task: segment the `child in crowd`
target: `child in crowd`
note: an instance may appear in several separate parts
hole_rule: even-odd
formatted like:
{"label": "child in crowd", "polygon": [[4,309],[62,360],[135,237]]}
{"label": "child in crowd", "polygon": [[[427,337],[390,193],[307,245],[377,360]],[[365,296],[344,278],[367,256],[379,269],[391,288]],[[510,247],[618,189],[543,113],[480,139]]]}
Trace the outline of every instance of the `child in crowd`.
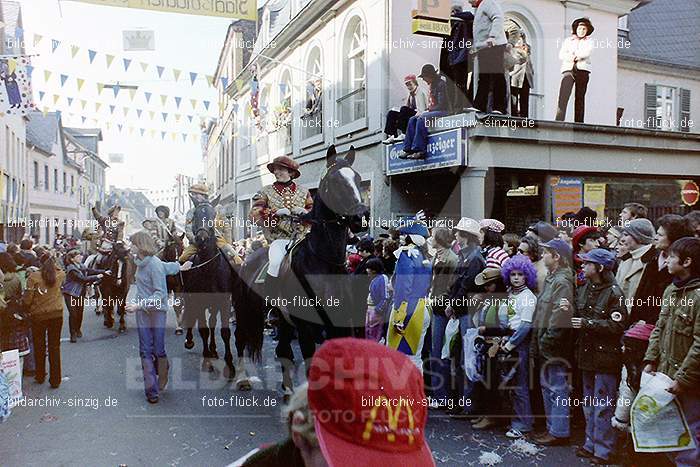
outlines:
{"label": "child in crowd", "polygon": [[[590,459],[594,465],[608,465],[615,446],[616,435],[611,423],[615,408],[615,404],[606,401],[615,401],[617,397],[618,378],[621,370],[622,362],[621,338],[626,327],[627,317],[622,291],[615,281],[612,271],[615,261],[615,254],[605,249],[596,248],[579,255],[586,282],[577,288],[574,315],[571,319],[572,327],[578,331],[576,350],[576,359],[582,376],[584,404],[583,410],[586,421],[586,435],[584,445],[576,451],[577,456]],[[561,308],[567,311],[571,310],[571,304],[565,301]]]}
{"label": "child in crowd", "polygon": [[384,323],[388,317],[388,309],[391,303],[390,288],[390,283],[388,278],[384,272],[384,267],[382,261],[377,258],[372,258],[366,264],[366,272],[370,279],[369,292],[367,299],[367,309],[365,331],[365,337],[379,343],[383,336]]}
{"label": "child in crowd", "polygon": [[666,391],[675,395],[680,403],[690,431],[695,438],[695,448],[671,454],[677,466],[700,466],[700,386],[700,309],[700,238],[685,237],[675,241],[670,248],[668,259],[668,270],[673,277],[672,284],[667,287],[664,293],[661,312],[655,328],[651,335],[645,358],[646,366],[644,371],[648,373],[659,371],[673,379],[673,383]]}
{"label": "child in crowd", "polygon": [[507,437],[513,439],[520,438],[533,430],[533,422],[529,388],[529,358],[530,334],[537,298],[533,292],[537,287],[537,271],[528,257],[519,253],[505,262],[501,274],[504,281],[508,286],[509,293],[507,303],[501,304],[508,316],[508,333],[510,337],[502,343],[502,349],[517,356],[517,365],[509,386],[513,389],[510,395],[515,416],[512,421],[510,430],[506,433]]}

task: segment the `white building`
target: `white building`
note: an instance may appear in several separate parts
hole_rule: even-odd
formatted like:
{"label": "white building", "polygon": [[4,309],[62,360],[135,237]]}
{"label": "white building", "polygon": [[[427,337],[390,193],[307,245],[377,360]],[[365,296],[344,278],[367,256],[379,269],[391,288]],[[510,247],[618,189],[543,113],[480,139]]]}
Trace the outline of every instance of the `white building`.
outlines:
{"label": "white building", "polygon": [[[328,146],[334,143],[341,154],[354,144],[356,151],[355,169],[361,174],[363,195],[375,219],[411,214],[423,208],[440,217],[484,217],[492,215],[505,219],[509,227],[520,232],[533,219],[553,219],[561,207],[557,183],[571,176],[580,187],[579,205],[590,202],[583,193],[604,186],[600,210],[614,216],[624,201],[639,200],[648,203],[654,212],[683,212],[679,183],[700,176],[697,138],[672,131],[617,127],[619,106],[625,108],[625,116],[635,116],[650,74],[638,77],[638,85],[620,81],[620,76],[630,72],[618,57],[618,24],[640,2],[631,0],[588,0],[584,1],[528,0],[500,1],[507,29],[520,28],[527,36],[532,49],[534,80],[530,103],[530,120],[525,128],[508,126],[518,122],[509,119],[477,121],[472,113],[449,117],[442,120],[443,129],[453,124],[452,131],[432,131],[455,148],[447,167],[431,167],[417,161],[403,162],[396,158],[399,147],[382,147],[385,113],[405,100],[403,76],[418,73],[424,63],[439,64],[441,39],[411,34],[411,10],[417,6],[417,1],[361,0],[277,0],[264,3],[259,12],[261,24],[251,60],[228,88],[234,112],[216,125],[233,124],[232,160],[210,153],[208,182],[215,180],[217,194],[235,193],[237,218],[246,219],[254,193],[274,179],[265,167],[276,155],[292,155],[301,165],[300,184],[314,190],[325,167],[324,155]],[[559,52],[563,40],[570,35],[574,18],[589,17],[595,26],[591,76],[588,88],[585,124],[572,124],[573,103],[571,98],[567,122],[554,122],[561,78]],[[321,81],[320,105],[309,105],[313,82]],[[684,72],[690,81],[671,84],[686,90],[698,85],[697,74]],[[535,186],[527,198],[507,195],[527,186]],[[257,87],[257,113],[251,96]],[[695,99],[690,106],[691,120],[698,103]],[[248,234],[239,227],[236,236]],[[667,163],[671,153],[675,163]],[[220,170],[214,179],[212,169]]]}
{"label": "white building", "polygon": [[30,117],[27,127],[27,143],[30,169],[29,212],[29,234],[43,244],[53,245],[57,233],[64,235],[72,235],[79,238],[81,229],[79,213],[80,202],[79,197],[79,187],[82,169],[76,161],[67,156],[64,146],[63,130],[60,113],[52,112],[45,114],[35,112]]}

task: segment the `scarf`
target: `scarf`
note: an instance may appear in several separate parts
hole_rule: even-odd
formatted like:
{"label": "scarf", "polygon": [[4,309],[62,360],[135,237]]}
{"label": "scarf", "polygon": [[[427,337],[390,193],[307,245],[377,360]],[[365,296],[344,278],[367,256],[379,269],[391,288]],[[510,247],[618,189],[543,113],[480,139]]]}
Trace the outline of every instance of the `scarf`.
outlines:
{"label": "scarf", "polygon": [[695,276],[691,276],[684,280],[682,280],[675,276],[673,277],[672,282],[677,288],[682,288],[689,284],[690,282],[698,279],[699,278]]}
{"label": "scarf", "polygon": [[511,286],[510,289],[510,293],[514,295],[517,295],[523,291],[527,288],[527,284],[523,284],[522,286],[517,287]]}

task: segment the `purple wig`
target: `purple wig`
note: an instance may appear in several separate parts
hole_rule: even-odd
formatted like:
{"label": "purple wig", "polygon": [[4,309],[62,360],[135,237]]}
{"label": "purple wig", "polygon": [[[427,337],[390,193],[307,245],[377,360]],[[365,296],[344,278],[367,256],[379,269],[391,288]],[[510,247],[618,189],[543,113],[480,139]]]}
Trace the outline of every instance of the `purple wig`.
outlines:
{"label": "purple wig", "polygon": [[537,273],[533,264],[529,258],[522,254],[517,254],[504,262],[501,272],[504,281],[506,285],[510,286],[510,273],[513,271],[520,271],[525,275],[527,287],[533,291],[537,289]]}

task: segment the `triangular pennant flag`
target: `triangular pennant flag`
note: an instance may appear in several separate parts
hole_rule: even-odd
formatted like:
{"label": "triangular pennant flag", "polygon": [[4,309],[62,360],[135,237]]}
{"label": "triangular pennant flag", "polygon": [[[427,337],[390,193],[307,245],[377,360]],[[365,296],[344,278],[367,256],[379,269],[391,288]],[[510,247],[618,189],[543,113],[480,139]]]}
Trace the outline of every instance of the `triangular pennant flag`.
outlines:
{"label": "triangular pennant flag", "polygon": [[162,140],[164,140],[166,133],[167,132],[163,131],[162,130],[161,135]]}
{"label": "triangular pennant flag", "polygon": [[113,114],[116,107],[117,106],[111,105],[109,106],[110,110],[110,113]]}
{"label": "triangular pennant flag", "polygon": [[186,142],[187,136],[187,134],[185,133],[182,134],[183,140],[183,142]]}
{"label": "triangular pennant flag", "polygon": [[44,107],[42,112],[44,117],[46,117],[49,111],[50,110],[46,107]]}
{"label": "triangular pennant flag", "polygon": [[165,95],[161,95],[161,100],[162,106],[165,106],[167,101],[167,97],[169,96]]}
{"label": "triangular pennant flag", "polygon": [[153,129],[152,128],[149,132],[151,138],[153,138],[155,136],[156,132],[157,131]]}
{"label": "triangular pennant flag", "polygon": [[44,91],[39,91],[39,100],[43,100],[45,93]]}
{"label": "triangular pennant flag", "polygon": [[121,85],[117,84],[112,86],[113,89],[115,98],[116,98],[120,90],[120,86]]}
{"label": "triangular pennant flag", "polygon": [[144,128],[140,128],[140,133],[141,137],[143,137],[145,132],[145,129]]}
{"label": "triangular pennant flag", "polygon": [[70,107],[72,105],[73,99],[74,98],[68,97],[67,96],[68,107]]}
{"label": "triangular pennant flag", "polygon": [[128,71],[128,69],[130,65],[132,60],[124,58],[123,61],[125,71]]}
{"label": "triangular pennant flag", "polygon": [[128,114],[129,110],[129,108],[125,107],[123,109],[124,117],[126,118]]}
{"label": "triangular pennant flag", "polygon": [[87,119],[87,118],[83,116],[81,117],[82,123],[82,124],[86,124],[85,123]]}
{"label": "triangular pennant flag", "polygon": [[116,56],[108,54],[106,56],[106,65],[108,69],[110,67],[112,63]]}
{"label": "triangular pennant flag", "polygon": [[193,109],[194,110],[196,111],[197,103],[198,101],[195,99],[190,99],[190,102]]}
{"label": "triangular pennant flag", "polygon": [[221,80],[222,85],[225,90],[228,86],[229,78],[227,77],[222,77]]}
{"label": "triangular pennant flag", "polygon": [[178,81],[181,74],[181,70],[173,69],[173,74],[176,82]]}
{"label": "triangular pennant flag", "polygon": [[81,109],[84,110],[86,106],[87,102],[86,100],[80,100],[81,105]]}
{"label": "triangular pennant flag", "polygon": [[138,109],[136,110],[138,118],[140,119],[142,114],[142,109]]}
{"label": "triangular pennant flag", "polygon": [[187,117],[190,123],[192,123],[193,117],[192,115],[187,115]]}
{"label": "triangular pennant flag", "polygon": [[8,74],[11,75],[14,73],[17,67],[17,63],[15,59],[11,58],[10,57],[7,61],[8,65]]}
{"label": "triangular pennant flag", "polygon": [[122,131],[123,125],[121,124],[119,124],[117,125],[120,132]]}
{"label": "triangular pennant flag", "polygon": [[175,117],[176,123],[180,123],[179,122],[182,116],[181,114],[175,114]]}
{"label": "triangular pennant flag", "polygon": [[143,72],[147,72],[149,65],[148,63],[144,62],[140,62],[141,67]]}
{"label": "triangular pennant flag", "polygon": [[99,112],[102,106],[102,103],[95,103],[95,109],[96,113],[100,113]]}
{"label": "triangular pennant flag", "polygon": [[153,120],[155,115],[155,112],[153,111],[149,111],[149,116],[151,120]]}
{"label": "triangular pennant flag", "polygon": [[162,74],[163,74],[165,68],[161,66],[157,66],[157,71],[159,78],[162,78]]}
{"label": "triangular pennant flag", "polygon": [[111,126],[111,122],[107,121],[105,123],[106,129],[108,129],[109,130]]}
{"label": "triangular pennant flag", "polygon": [[76,78],[77,82],[77,88],[79,92],[83,86],[85,82],[85,80],[80,78]]}
{"label": "triangular pennant flag", "polygon": [[42,41],[43,37],[42,35],[34,33],[34,40],[33,44],[35,48],[41,41]]}
{"label": "triangular pennant flag", "polygon": [[133,134],[134,128],[135,127],[132,126],[128,127],[129,135]]}
{"label": "triangular pennant flag", "polygon": [[58,95],[54,95],[53,98],[53,102],[54,106],[56,105],[60,98],[60,96]]}
{"label": "triangular pennant flag", "polygon": [[167,119],[168,115],[168,113],[164,112],[163,111],[162,116],[164,123]]}
{"label": "triangular pennant flag", "polygon": [[215,86],[214,80],[214,76],[212,75],[207,75],[206,78],[209,85],[213,87]]}
{"label": "triangular pennant flag", "polygon": [[150,101],[150,99],[152,95],[152,93],[146,92],[145,91],[144,95],[147,102],[148,104]]}
{"label": "triangular pennant flag", "polygon": [[52,74],[52,72],[48,70],[45,70],[44,73],[44,81],[47,82],[49,81]]}
{"label": "triangular pennant flag", "polygon": [[97,87],[98,91],[97,90],[98,95],[100,95],[104,88],[104,84],[102,83],[97,83]]}
{"label": "triangular pennant flag", "polygon": [[28,76],[31,77],[34,69],[34,66],[30,65],[26,65],[26,68]]}
{"label": "triangular pennant flag", "polygon": [[209,110],[210,102],[205,100],[204,102],[203,100],[204,107],[205,105],[206,110]]}
{"label": "triangular pennant flag", "polygon": [[180,97],[175,97],[176,107],[179,109],[182,98]]}
{"label": "triangular pennant flag", "polygon": [[52,54],[60,45],[60,41],[53,39],[52,40]]}
{"label": "triangular pennant flag", "polygon": [[191,84],[194,86],[196,79],[197,81],[198,74],[195,72],[190,72],[190,76]]}
{"label": "triangular pennant flag", "polygon": [[93,50],[88,50],[89,58],[89,63],[92,64],[97,54],[97,52]]}
{"label": "triangular pennant flag", "polygon": [[72,58],[75,58],[80,49],[78,46],[74,45],[72,45],[71,48],[71,52]]}
{"label": "triangular pennant flag", "polygon": [[63,87],[69,76],[61,74],[60,76],[61,86],[62,87]]}
{"label": "triangular pennant flag", "polygon": [[129,90],[130,100],[133,102],[136,93],[136,89],[130,88]]}
{"label": "triangular pennant flag", "polygon": [[177,136],[177,134],[173,132],[172,134],[171,132],[171,137],[173,141],[175,141]]}
{"label": "triangular pennant flag", "polygon": [[244,82],[242,79],[238,79],[236,80],[235,81],[237,90],[240,92],[242,90]]}

